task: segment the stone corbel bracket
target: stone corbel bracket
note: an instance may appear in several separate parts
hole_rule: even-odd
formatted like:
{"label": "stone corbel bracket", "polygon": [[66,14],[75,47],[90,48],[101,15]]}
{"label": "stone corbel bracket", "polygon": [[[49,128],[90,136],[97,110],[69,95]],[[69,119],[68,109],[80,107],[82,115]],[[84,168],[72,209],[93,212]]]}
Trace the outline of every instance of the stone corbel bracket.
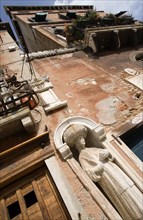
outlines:
{"label": "stone corbel bracket", "polygon": [[72,157],[72,153],[69,147],[66,143],[63,142],[63,136],[64,132],[70,125],[75,124],[80,124],[85,126],[89,129],[92,134],[94,140],[99,142],[105,139],[106,137],[106,135],[104,129],[101,125],[96,123],[92,120],[84,117],[76,116],[74,117],[70,117],[66,119],[60,124],[59,125],[56,130],[54,136],[54,140],[55,146],[58,151],[64,160],[68,160],[67,159]]}

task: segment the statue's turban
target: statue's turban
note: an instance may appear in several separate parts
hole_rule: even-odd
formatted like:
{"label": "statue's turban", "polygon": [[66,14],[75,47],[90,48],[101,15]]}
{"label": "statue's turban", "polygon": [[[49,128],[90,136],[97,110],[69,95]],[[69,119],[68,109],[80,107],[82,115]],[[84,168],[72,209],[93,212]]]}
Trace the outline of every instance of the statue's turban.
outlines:
{"label": "statue's turban", "polygon": [[86,138],[88,130],[87,129],[84,125],[78,124],[72,124],[74,125],[70,125],[65,131],[63,135],[63,139],[66,144],[70,147],[74,147],[75,142],[78,137],[81,137]]}

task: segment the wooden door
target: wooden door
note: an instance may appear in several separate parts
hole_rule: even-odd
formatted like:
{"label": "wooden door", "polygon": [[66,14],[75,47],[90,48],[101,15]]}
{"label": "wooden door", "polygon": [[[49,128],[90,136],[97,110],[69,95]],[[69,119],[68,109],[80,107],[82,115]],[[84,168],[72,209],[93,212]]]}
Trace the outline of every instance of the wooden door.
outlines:
{"label": "wooden door", "polygon": [[58,191],[46,167],[41,167],[33,172],[24,176],[20,179],[13,183],[3,188],[0,193],[0,220],[5,220],[9,219],[18,220],[22,219],[29,220],[67,220],[71,219],[66,208]]}

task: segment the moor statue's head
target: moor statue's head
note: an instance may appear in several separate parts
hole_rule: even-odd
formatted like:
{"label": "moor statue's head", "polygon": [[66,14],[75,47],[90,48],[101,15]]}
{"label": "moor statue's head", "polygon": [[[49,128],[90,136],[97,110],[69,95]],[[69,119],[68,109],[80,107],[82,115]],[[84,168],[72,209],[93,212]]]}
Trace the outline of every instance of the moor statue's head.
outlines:
{"label": "moor statue's head", "polygon": [[84,125],[78,124],[74,124],[70,126],[65,130],[65,131],[63,135],[64,142],[71,148],[72,147],[78,147],[79,145],[83,145],[81,146],[85,147],[85,139],[87,136],[88,131],[86,127]]}

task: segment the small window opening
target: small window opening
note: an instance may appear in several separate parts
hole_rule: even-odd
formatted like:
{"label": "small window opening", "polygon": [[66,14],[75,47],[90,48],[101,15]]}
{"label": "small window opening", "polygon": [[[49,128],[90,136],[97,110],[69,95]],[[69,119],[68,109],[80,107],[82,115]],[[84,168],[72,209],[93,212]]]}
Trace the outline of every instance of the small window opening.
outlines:
{"label": "small window opening", "polygon": [[134,152],[139,159],[143,162],[143,124],[142,126],[136,127],[131,129],[125,133],[120,136],[121,140]]}
{"label": "small window opening", "polygon": [[7,207],[10,219],[11,219],[20,214],[21,212],[20,207],[18,201],[17,201],[13,203]]}
{"label": "small window opening", "polygon": [[143,53],[138,53],[135,57],[136,61],[143,61]]}
{"label": "small window opening", "polygon": [[27,208],[31,206],[36,203],[37,203],[37,199],[34,191],[31,191],[31,192],[25,195],[24,197],[26,205]]}

